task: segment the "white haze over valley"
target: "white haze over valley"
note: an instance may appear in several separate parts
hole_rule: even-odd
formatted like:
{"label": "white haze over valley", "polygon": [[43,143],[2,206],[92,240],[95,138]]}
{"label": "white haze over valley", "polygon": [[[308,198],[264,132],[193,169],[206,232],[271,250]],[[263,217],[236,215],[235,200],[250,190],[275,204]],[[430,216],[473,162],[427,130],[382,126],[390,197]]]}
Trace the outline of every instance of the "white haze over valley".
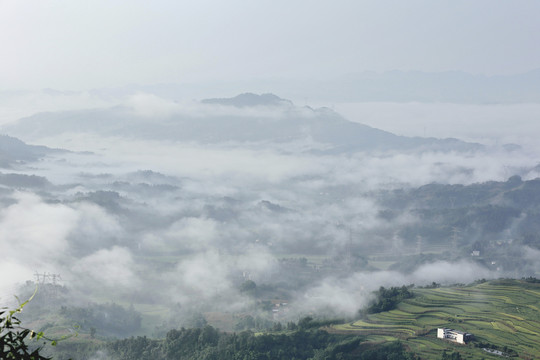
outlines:
{"label": "white haze over valley", "polygon": [[[215,142],[148,139],[143,136],[101,135],[98,130],[40,135],[35,132],[19,133],[17,121],[4,123],[5,129],[27,143],[67,149],[73,152],[48,155],[39,161],[15,166],[2,172],[41,176],[51,182],[42,189],[22,188],[6,191],[4,206],[0,213],[0,252],[11,255],[2,264],[2,272],[13,274],[0,282],[2,298],[6,301],[19,285],[33,278],[35,271],[61,274],[64,284],[82,299],[96,299],[104,296],[111,301],[171,304],[208,310],[241,311],[252,301],[238,290],[245,271],[258,284],[266,283],[277,270],[279,257],[303,257],[302,251],[331,257],[346,250],[349,241],[361,244],[387,242],[387,254],[414,253],[392,235],[400,225],[418,222],[411,214],[404,214],[389,223],[376,216],[381,209],[369,193],[377,190],[419,186],[430,183],[467,184],[489,181],[503,181],[518,172],[525,180],[537,177],[538,152],[525,140],[522,148],[508,151],[501,147],[503,141],[520,135],[493,131],[484,139],[489,151],[360,151],[348,153],[323,152],[331,146],[306,137],[285,142],[261,141],[235,141]],[[295,314],[326,311],[351,316],[369,300],[371,291],[380,286],[465,282],[502,275],[462,259],[458,264],[442,261],[421,266],[409,275],[393,271],[354,271],[344,276],[323,278],[295,293],[290,305]],[[197,101],[173,102],[153,95],[138,93],[119,103],[133,118],[159,126],[173,116],[187,116],[196,120],[216,116],[246,117],[268,122],[288,116],[292,108],[299,117],[311,119],[313,110],[300,106],[258,106],[242,108],[202,103]],[[440,108],[445,119],[473,112],[481,119],[500,105],[486,105],[481,111],[472,105],[436,104],[368,104],[357,104],[353,111],[362,113],[354,121],[367,123],[382,112],[382,123],[397,130],[401,124],[391,123],[389,114],[400,112],[397,121],[415,122],[410,112],[421,112],[420,122]],[[176,256],[175,262],[160,271],[150,259],[169,254]],[[115,191],[113,199],[92,199],[96,191]],[[531,116],[529,110],[537,104],[507,105]],[[481,132],[470,127],[471,138]],[[511,120],[498,118],[502,124]],[[459,274],[450,270],[458,266]]]}
{"label": "white haze over valley", "polygon": [[[383,286],[467,283],[483,278],[537,276],[540,272],[540,253],[534,225],[536,210],[511,208],[534,200],[517,192],[540,177],[540,44],[539,2],[523,0],[513,2],[351,1],[335,3],[303,1],[205,1],[191,4],[169,1],[93,2],[89,4],[50,0],[35,2],[0,2],[0,182],[0,303],[8,305],[41,274],[59,274],[67,292],[62,300],[70,306],[114,302],[143,312],[143,321],[171,328],[190,325],[186,319],[195,313],[262,314],[261,303],[272,300],[288,303],[289,312],[271,320],[295,320],[304,315],[352,317],[373,299],[373,291]],[[242,288],[250,279],[257,284],[257,295]],[[472,258],[471,252],[480,249],[485,259]]]}

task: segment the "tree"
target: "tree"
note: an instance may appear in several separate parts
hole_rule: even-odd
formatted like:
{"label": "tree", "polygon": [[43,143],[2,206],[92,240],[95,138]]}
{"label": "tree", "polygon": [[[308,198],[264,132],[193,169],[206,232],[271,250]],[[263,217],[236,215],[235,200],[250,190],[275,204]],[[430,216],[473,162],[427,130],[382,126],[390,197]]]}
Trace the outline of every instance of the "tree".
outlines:
{"label": "tree", "polygon": [[240,288],[240,292],[244,293],[245,292],[251,293],[255,291],[256,287],[257,287],[255,282],[251,280],[247,280],[241,284]]}
{"label": "tree", "polygon": [[366,309],[367,313],[376,313],[380,312],[387,311],[394,309],[400,301],[413,297],[413,293],[409,290],[413,285],[397,287],[392,287],[388,289],[381,286],[378,291],[374,292],[377,298],[376,302],[372,302],[370,306]]}
{"label": "tree", "polygon": [[[28,347],[27,340],[31,339],[38,340],[43,338],[43,333],[41,332],[37,333],[27,328],[21,327],[21,321],[14,315],[21,312],[23,308],[30,300],[29,299],[14,310],[8,310],[5,308],[0,309],[0,359],[29,360],[46,360],[51,359],[41,355],[42,346],[39,346],[33,350]],[[55,346],[55,340],[50,343]]]}

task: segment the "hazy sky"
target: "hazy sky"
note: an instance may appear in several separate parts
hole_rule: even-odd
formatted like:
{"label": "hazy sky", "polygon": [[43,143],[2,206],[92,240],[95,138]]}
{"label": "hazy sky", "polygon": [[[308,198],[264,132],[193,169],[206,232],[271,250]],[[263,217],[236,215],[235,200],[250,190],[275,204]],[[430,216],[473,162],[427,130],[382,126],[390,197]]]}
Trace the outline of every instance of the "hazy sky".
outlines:
{"label": "hazy sky", "polygon": [[435,71],[458,70],[487,75],[521,73],[540,67],[540,0],[502,0],[456,1],[409,0],[379,1],[249,0],[151,1],[134,0],[126,1],[55,1],[51,0],[21,1],[0,0],[0,89],[29,88],[83,89],[139,83],[143,84],[290,78],[332,78],[363,71],[412,70]]}

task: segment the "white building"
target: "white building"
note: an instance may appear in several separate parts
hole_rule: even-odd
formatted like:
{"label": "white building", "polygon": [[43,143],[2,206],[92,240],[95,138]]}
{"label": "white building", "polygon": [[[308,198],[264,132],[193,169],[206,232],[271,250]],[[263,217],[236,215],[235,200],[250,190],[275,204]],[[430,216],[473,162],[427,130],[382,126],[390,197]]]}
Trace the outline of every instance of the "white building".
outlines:
{"label": "white building", "polygon": [[459,343],[464,344],[471,340],[473,335],[472,334],[446,328],[438,328],[437,333],[437,337],[443,339]]}

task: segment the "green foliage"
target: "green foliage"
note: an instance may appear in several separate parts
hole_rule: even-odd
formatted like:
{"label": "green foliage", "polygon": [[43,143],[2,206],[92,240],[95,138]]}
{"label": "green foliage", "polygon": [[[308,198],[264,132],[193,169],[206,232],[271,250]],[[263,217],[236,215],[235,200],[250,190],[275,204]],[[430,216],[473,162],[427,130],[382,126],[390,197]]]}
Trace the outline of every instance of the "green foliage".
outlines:
{"label": "green foliage", "polygon": [[418,358],[414,354],[406,351],[401,343],[396,341],[391,343],[376,347],[373,348],[367,351],[362,352],[356,359],[363,360],[413,360]]}
{"label": "green foliage", "polygon": [[451,354],[447,354],[445,349],[443,351],[441,359],[442,360],[462,360],[462,357],[460,353],[456,351],[453,351]]}
{"label": "green foliage", "polygon": [[109,353],[114,354],[114,357],[118,359],[129,360],[152,360],[164,358],[162,349],[159,345],[158,341],[150,339],[146,337],[140,337],[118,340],[108,344],[107,349]]}
{"label": "green foliage", "polygon": [[[36,360],[46,360],[50,358],[45,357],[40,354],[42,347],[38,346],[37,348],[31,349],[27,343],[27,341],[32,339],[36,340],[45,339],[42,332],[37,333],[29,329],[21,327],[21,321],[14,315],[21,312],[23,308],[29,301],[29,300],[20,305],[17,309],[11,311],[4,308],[5,309],[0,310],[0,359],[13,359]],[[52,341],[52,345],[55,345],[55,341]],[[43,341],[43,345],[47,344]]]}
{"label": "green foliage", "polygon": [[309,329],[319,328],[335,324],[339,324],[345,322],[345,321],[346,320],[337,318],[331,319],[315,319],[310,316],[306,316],[308,317],[301,318],[298,322],[298,328],[306,330]]}
{"label": "green foliage", "polygon": [[373,303],[367,308],[366,312],[370,314],[377,313],[394,309],[400,301],[413,297],[413,293],[409,291],[409,287],[405,286],[399,287],[392,287],[388,289],[381,286],[378,291],[375,292],[377,300]]}
{"label": "green foliage", "polygon": [[452,350],[458,350],[463,358],[478,359],[483,356],[491,358],[482,348],[494,349],[502,352],[509,356],[517,356],[521,358],[540,359],[540,315],[536,306],[540,301],[540,284],[510,279],[489,280],[481,280],[476,283],[458,287],[424,288],[415,288],[413,298],[403,301],[396,310],[374,314],[352,323],[336,325],[331,328],[336,331],[365,336],[372,341],[387,341],[391,339],[402,339],[406,345],[423,359],[440,359],[443,349],[449,347],[446,342],[436,337],[436,328],[447,327],[473,334],[474,340],[466,346],[452,346]]}
{"label": "green foliage", "polygon": [[[164,340],[151,340],[145,337],[126,339],[113,342],[107,345],[107,352],[113,359],[126,360],[158,360],[162,359],[209,360],[233,360],[256,359],[272,360],[309,359],[401,359],[406,360],[415,359],[414,355],[407,353],[400,343],[370,346],[368,350],[362,350],[361,345],[362,338],[355,336],[334,335],[317,329],[305,330],[301,329],[284,334],[269,333],[257,335],[249,331],[245,331],[238,333],[221,333],[209,325],[201,329],[189,329],[171,330]],[[299,327],[312,323],[313,319],[304,318]]]}
{"label": "green foliage", "polygon": [[[406,189],[383,191],[377,195],[382,209],[379,218],[390,223],[396,215],[407,211],[421,221],[398,227],[397,234],[404,245],[415,246],[420,236],[422,241],[415,256],[405,257],[391,265],[390,269],[410,273],[423,264],[441,260],[453,261],[460,258],[471,256],[471,251],[479,251],[479,256],[475,256],[472,260],[486,267],[519,273],[534,274],[534,261],[524,257],[522,244],[540,250],[540,179],[525,181],[514,175],[505,182],[490,182],[467,185],[430,184],[414,189]],[[421,253],[435,248],[435,252]]]}
{"label": "green foliage", "polygon": [[299,320],[298,325],[299,328],[302,329],[308,329],[310,326],[310,324],[313,320],[313,318],[309,316],[308,316]]}
{"label": "green foliage", "polygon": [[473,345],[477,348],[487,349],[492,350],[496,350],[501,352],[506,356],[511,356],[513,357],[518,356],[517,352],[506,345],[500,346],[488,342],[476,341],[475,341]]}
{"label": "green foliage", "polygon": [[251,280],[246,280],[240,287],[240,291],[243,292],[251,292],[255,291],[256,287],[257,287],[255,282]]}

